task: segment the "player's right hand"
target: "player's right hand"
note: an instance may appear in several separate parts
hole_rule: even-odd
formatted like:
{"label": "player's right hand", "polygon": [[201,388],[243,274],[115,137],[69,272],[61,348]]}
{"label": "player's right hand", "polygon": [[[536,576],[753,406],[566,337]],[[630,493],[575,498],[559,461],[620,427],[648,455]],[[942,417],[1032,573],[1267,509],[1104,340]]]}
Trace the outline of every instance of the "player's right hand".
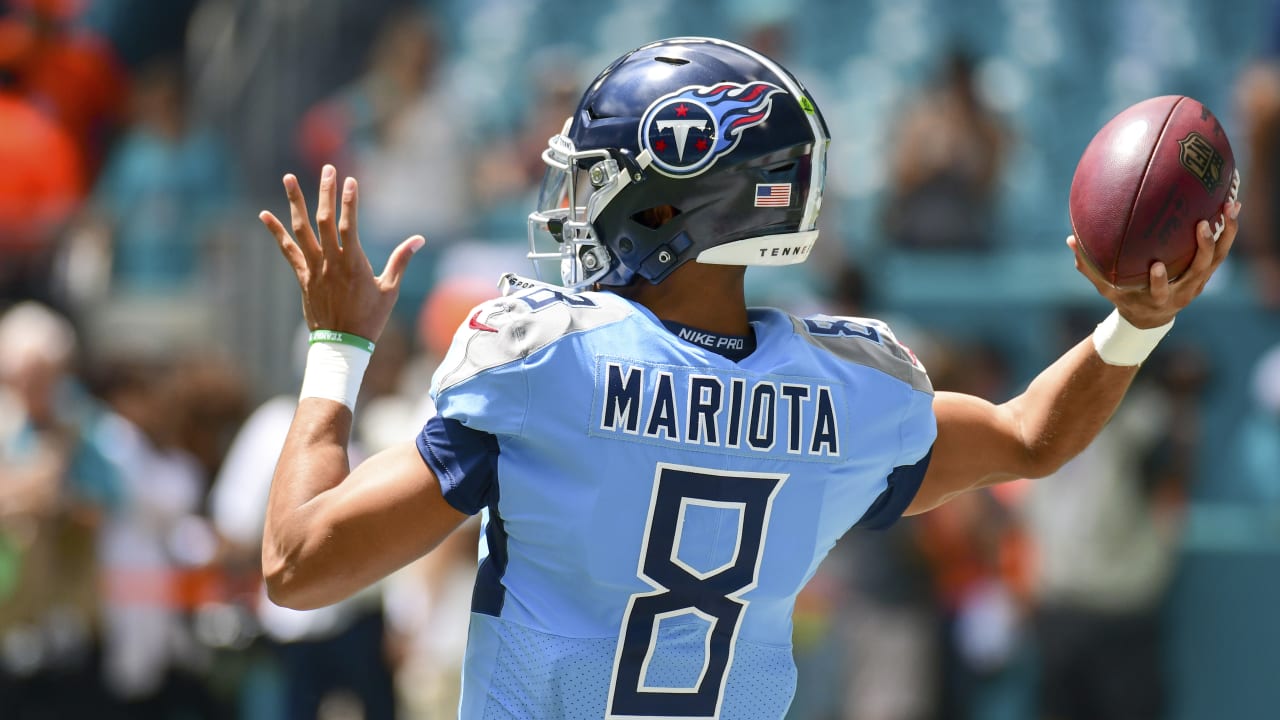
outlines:
{"label": "player's right hand", "polygon": [[381,275],[376,276],[358,238],[357,217],[358,184],[349,176],[343,184],[340,219],[336,212],[337,172],[331,164],[322,169],[314,230],[309,217],[306,202],[296,177],[290,174],[284,176],[283,183],[290,204],[292,236],[271,212],[263,211],[258,217],[276,239],[282,253],[294,271],[301,289],[304,314],[308,327],[350,333],[376,342],[390,317],[404,272],[412,255],[425,244],[425,237],[416,235],[402,242],[392,253]]}
{"label": "player's right hand", "polygon": [[1067,244],[1074,253],[1076,269],[1090,281],[1101,295],[1111,301],[1126,320],[1137,328],[1154,328],[1166,324],[1201,293],[1215,271],[1225,260],[1234,242],[1238,229],[1239,202],[1228,202],[1222,207],[1223,229],[1215,241],[1210,221],[1202,221],[1196,226],[1198,249],[1190,267],[1177,279],[1170,281],[1164,264],[1160,262],[1153,263],[1149,271],[1149,284],[1144,288],[1115,288],[1085,258],[1079,242],[1074,236],[1068,237]]}

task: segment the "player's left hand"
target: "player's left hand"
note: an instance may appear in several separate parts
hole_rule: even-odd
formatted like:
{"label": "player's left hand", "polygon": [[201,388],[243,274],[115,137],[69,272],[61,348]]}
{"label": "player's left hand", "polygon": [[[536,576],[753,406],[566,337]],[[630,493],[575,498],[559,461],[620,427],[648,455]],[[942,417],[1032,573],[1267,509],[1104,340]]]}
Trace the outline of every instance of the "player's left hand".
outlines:
{"label": "player's left hand", "polygon": [[337,217],[337,174],[333,165],[324,165],[321,177],[314,231],[309,218],[306,202],[296,177],[290,174],[284,176],[283,183],[290,205],[293,236],[271,212],[263,211],[258,217],[275,237],[283,255],[293,269],[301,288],[304,314],[308,328],[341,331],[376,341],[385,327],[398,294],[401,280],[411,257],[426,243],[421,235],[404,240],[392,253],[381,275],[376,276],[358,238],[357,217],[358,185],[354,178],[346,178],[342,188],[341,215]]}
{"label": "player's left hand", "polygon": [[1109,283],[1083,256],[1081,247],[1074,236],[1067,237],[1067,244],[1075,253],[1075,268],[1090,281],[1101,295],[1111,301],[1126,320],[1137,328],[1155,328],[1167,323],[1201,293],[1214,272],[1226,258],[1237,235],[1240,202],[1227,202],[1223,207],[1224,228],[1215,243],[1210,221],[1201,221],[1196,227],[1198,248],[1196,255],[1187,270],[1177,279],[1170,281],[1166,267],[1162,262],[1154,262],[1150,268],[1148,287],[1118,288]]}

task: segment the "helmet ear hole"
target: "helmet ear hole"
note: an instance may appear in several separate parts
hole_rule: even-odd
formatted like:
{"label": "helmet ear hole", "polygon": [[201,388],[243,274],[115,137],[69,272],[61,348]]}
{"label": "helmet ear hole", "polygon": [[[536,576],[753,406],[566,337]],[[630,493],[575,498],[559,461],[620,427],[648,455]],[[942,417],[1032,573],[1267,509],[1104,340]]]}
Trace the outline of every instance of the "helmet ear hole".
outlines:
{"label": "helmet ear hole", "polygon": [[682,213],[680,210],[670,205],[662,205],[639,211],[630,217],[633,221],[651,230],[656,230],[669,222]]}

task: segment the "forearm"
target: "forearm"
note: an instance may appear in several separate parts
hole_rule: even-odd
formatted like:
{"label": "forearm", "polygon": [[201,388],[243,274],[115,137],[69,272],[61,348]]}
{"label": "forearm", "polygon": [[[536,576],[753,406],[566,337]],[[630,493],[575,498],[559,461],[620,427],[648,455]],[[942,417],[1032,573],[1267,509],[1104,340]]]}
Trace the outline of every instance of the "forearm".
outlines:
{"label": "forearm", "polygon": [[356,231],[358,188],[353,177],[343,181],[339,216],[336,169],[327,164],[323,169],[314,229],[296,177],[287,174],[283,182],[289,199],[292,235],[274,214],[264,210],[259,216],[295,273],[302,293],[304,316],[313,332],[299,404],[273,478],[264,530],[262,564],[270,599],[293,609],[311,609],[341,600],[429,550],[464,517],[445,501],[435,477],[411,441],[389,448],[353,469],[347,455],[353,409],[369,357],[388,320],[409,260],[426,243],[422,235],[409,238],[394,249],[381,275],[374,275]]}
{"label": "forearm", "polygon": [[310,609],[338,602],[430,551],[467,517],[444,501],[439,484],[414,442],[396,444],[350,469],[346,450],[351,414],[338,404],[310,397],[300,404],[273,479],[262,548],[263,571],[269,597],[278,604],[297,609]]}
{"label": "forearm", "polygon": [[1017,478],[1042,477],[1055,471],[1091,443],[1118,407],[1143,362],[1172,326],[1175,315],[1199,294],[1216,268],[1225,260],[1238,230],[1239,203],[1229,202],[1223,206],[1225,221],[1219,240],[1215,241],[1208,221],[1201,221],[1196,228],[1198,248],[1192,263],[1179,279],[1170,282],[1164,263],[1153,263],[1145,286],[1124,288],[1113,287],[1083,256],[1079,242],[1073,236],[1066,242],[1074,253],[1076,267],[1117,309],[1096,328],[1091,337],[1076,345],[1041,373],[1021,395],[999,406],[963,393],[938,392],[932,402],[938,430],[925,476],[906,513],[924,512],[967,490]]}
{"label": "forearm", "polygon": [[332,529],[324,527],[323,494],[339,485],[349,475],[350,467],[347,450],[350,435],[352,415],[342,404],[319,398],[304,398],[299,404],[273,477],[268,503],[262,550],[262,564],[269,584],[284,587],[298,584],[303,569],[312,570],[321,565],[326,543],[333,541]]}
{"label": "forearm", "polygon": [[1139,366],[1119,366],[1106,364],[1096,352],[1091,338],[1086,338],[1038,375],[1024,393],[1005,404],[1004,408],[1011,416],[1026,456],[1022,475],[1040,478],[1053,472],[1088,446],[1115,412],[1137,373]]}
{"label": "forearm", "polygon": [[1177,312],[1200,294],[1215,268],[1225,259],[1238,229],[1239,202],[1230,201],[1223,205],[1223,224],[1217,240],[1208,221],[1200,221],[1196,227],[1197,252],[1191,264],[1178,280],[1171,281],[1164,263],[1152,262],[1145,287],[1117,288],[1101,278],[1081,254],[1079,242],[1073,237],[1067,240],[1075,255],[1077,267],[1116,308],[1093,332],[1039,375],[1024,393],[999,409],[1012,424],[1017,451],[1025,456],[1024,476],[1037,477],[1049,474],[1087,447],[1114,413],[1136,375],[1139,366],[1171,328]]}

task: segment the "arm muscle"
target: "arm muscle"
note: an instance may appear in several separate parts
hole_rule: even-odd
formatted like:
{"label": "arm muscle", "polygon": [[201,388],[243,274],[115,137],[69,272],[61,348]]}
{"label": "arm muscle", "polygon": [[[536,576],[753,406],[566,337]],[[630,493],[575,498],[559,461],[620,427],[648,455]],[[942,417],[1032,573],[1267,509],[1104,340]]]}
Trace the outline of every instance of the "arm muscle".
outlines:
{"label": "arm muscle", "polygon": [[999,406],[969,395],[939,392],[933,401],[938,428],[932,459],[921,487],[906,514],[920,513],[941,504],[951,497],[966,490],[1013,479],[1048,475],[1088,446],[1115,411],[1139,368],[1109,365],[1100,360],[1089,338],[1072,348],[1037,377],[1023,394]]}
{"label": "arm muscle", "polygon": [[301,401],[272,482],[262,553],[269,595],[279,604],[298,609],[313,608],[339,601],[431,550],[467,517],[445,502],[435,476],[411,442],[389,448],[349,471],[346,448],[352,414],[339,403],[310,397]]}

